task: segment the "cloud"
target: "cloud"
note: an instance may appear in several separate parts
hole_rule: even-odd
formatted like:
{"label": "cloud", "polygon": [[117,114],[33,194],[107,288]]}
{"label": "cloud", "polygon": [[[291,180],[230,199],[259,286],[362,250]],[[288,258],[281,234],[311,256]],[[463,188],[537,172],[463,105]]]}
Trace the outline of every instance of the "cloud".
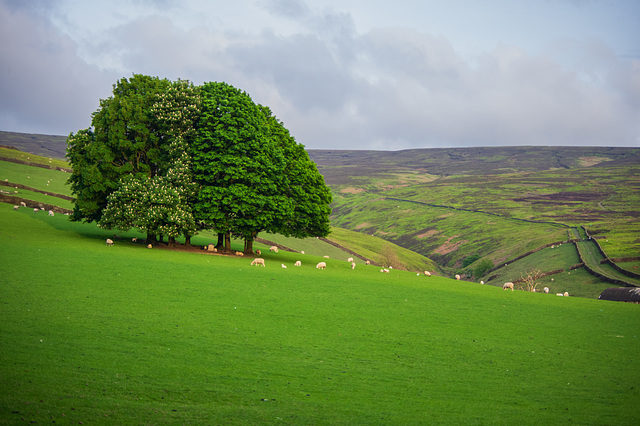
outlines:
{"label": "cloud", "polygon": [[[73,32],[68,25],[91,11],[82,8],[71,10],[69,0],[27,8],[0,0],[0,35],[4,41],[0,44],[2,79],[0,83],[0,125],[1,129],[64,134],[89,126],[91,113],[97,108],[99,99],[107,97],[117,79],[140,73],[172,79],[188,79],[197,84],[209,81],[225,81],[251,94],[255,101],[269,106],[295,137],[309,148],[397,149],[402,148],[487,145],[640,145],[640,61],[618,57],[611,47],[596,39],[561,39],[553,48],[533,53],[518,45],[501,43],[472,55],[460,52],[448,36],[401,26],[378,26],[357,30],[352,13],[300,0],[284,0],[235,3],[212,14],[196,0],[179,5],[169,0],[136,2],[129,5],[126,13],[110,12],[108,21]],[[227,20],[238,25],[223,25]]]}
{"label": "cloud", "polygon": [[57,32],[41,14],[22,8],[0,8],[0,52],[2,75],[0,82],[0,128],[22,131],[50,133],[65,135],[80,128],[88,127],[90,123],[90,113],[98,107],[99,98],[107,96],[114,81],[112,75],[106,75],[86,65],[76,54],[77,46],[68,38]]}

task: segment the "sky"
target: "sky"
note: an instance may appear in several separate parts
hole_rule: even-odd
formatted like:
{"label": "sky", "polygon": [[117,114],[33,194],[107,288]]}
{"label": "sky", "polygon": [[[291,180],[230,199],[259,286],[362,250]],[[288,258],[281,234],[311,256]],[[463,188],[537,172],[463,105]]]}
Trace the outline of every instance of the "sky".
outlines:
{"label": "sky", "polygon": [[310,149],[359,149],[392,150],[419,148],[532,145],[547,146],[640,146],[640,0],[144,0],[0,0],[0,130],[61,135],[91,127],[91,114],[98,109],[100,100],[110,97],[114,82],[138,73],[199,84],[222,80],[248,93],[256,103],[268,106],[297,140]]}

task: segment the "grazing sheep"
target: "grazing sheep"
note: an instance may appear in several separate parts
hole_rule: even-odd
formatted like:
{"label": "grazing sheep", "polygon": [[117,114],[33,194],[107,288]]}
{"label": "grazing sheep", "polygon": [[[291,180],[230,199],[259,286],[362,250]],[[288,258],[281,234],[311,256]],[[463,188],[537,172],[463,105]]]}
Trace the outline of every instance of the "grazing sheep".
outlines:
{"label": "grazing sheep", "polygon": [[461,276],[457,274],[456,273],[455,278],[456,280],[460,280],[461,278]]}
{"label": "grazing sheep", "polygon": [[240,256],[244,256],[244,253],[242,252],[237,251],[236,250],[235,255]]}
{"label": "grazing sheep", "polygon": [[328,258],[326,259],[331,258],[327,255],[324,255],[326,256],[323,256],[323,258]]}
{"label": "grazing sheep", "polygon": [[258,256],[261,255],[261,251],[260,250],[256,250],[255,252]]}
{"label": "grazing sheep", "polygon": [[301,266],[301,261],[296,261],[294,265],[295,266]]}
{"label": "grazing sheep", "polygon": [[352,270],[355,269],[356,265],[356,263],[354,262],[351,263],[351,268]]}
{"label": "grazing sheep", "polygon": [[560,296],[564,296],[564,294],[562,293],[558,293],[555,295]]}
{"label": "grazing sheep", "polygon": [[569,297],[569,293],[567,292],[565,292],[564,295],[565,297]]}
{"label": "grazing sheep", "polygon": [[384,269],[383,272],[386,273],[390,273],[390,270],[388,269]]}
{"label": "grazing sheep", "polygon": [[544,287],[543,290],[544,293],[547,294],[549,293],[550,289],[548,287]]}
{"label": "grazing sheep", "polygon": [[484,285],[485,283],[482,279],[480,282],[481,285]]}
{"label": "grazing sheep", "polygon": [[114,243],[113,240],[109,239],[106,239],[106,245],[109,246],[113,246]]}
{"label": "grazing sheep", "polygon": [[265,260],[262,258],[255,258],[251,263],[252,267],[254,265],[258,266],[262,265],[261,266],[265,267]]}
{"label": "grazing sheep", "polygon": [[271,246],[270,249],[270,251],[275,251],[273,252],[278,253],[278,247],[276,246]]}
{"label": "grazing sheep", "polygon": [[351,263],[355,260],[351,257],[347,259],[347,262]]}
{"label": "grazing sheep", "polygon": [[147,247],[149,249],[153,248],[152,247],[152,244],[148,244]]}
{"label": "grazing sheep", "polygon": [[281,268],[283,269],[287,269],[287,266],[283,264],[281,264]]}
{"label": "grazing sheep", "polygon": [[371,263],[368,259],[365,263],[365,265],[370,265]]}
{"label": "grazing sheep", "polygon": [[27,207],[25,202],[20,202],[20,206],[23,207]]}
{"label": "grazing sheep", "polygon": [[320,262],[316,265],[316,269],[325,269],[327,265],[326,266],[326,262]]}
{"label": "grazing sheep", "polygon": [[510,289],[513,291],[514,291],[514,283],[512,282],[507,282],[502,286],[503,290]]}
{"label": "grazing sheep", "polygon": [[138,242],[137,241],[137,237],[133,237],[131,241],[134,243]]}
{"label": "grazing sheep", "polygon": [[306,253],[303,251],[299,252],[304,255]]}
{"label": "grazing sheep", "polygon": [[15,210],[19,210],[20,207],[16,205],[14,205],[13,208]]}
{"label": "grazing sheep", "polygon": [[54,212],[51,210],[49,210],[48,213],[49,216],[54,216]]}
{"label": "grazing sheep", "polygon": [[33,209],[34,213],[40,212],[39,211],[39,209],[37,208],[35,208]]}
{"label": "grazing sheep", "polygon": [[429,277],[430,275],[431,277],[431,273],[428,271],[424,271],[424,275]]}

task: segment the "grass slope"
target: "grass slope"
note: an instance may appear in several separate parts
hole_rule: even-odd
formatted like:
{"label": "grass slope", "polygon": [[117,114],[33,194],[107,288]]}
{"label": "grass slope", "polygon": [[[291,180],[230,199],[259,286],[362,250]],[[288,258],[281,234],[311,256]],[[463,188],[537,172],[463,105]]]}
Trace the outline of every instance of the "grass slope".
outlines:
{"label": "grass slope", "polygon": [[114,248],[103,245],[107,233],[94,226],[68,222],[65,217],[36,215],[0,204],[0,255],[3,261],[0,337],[0,423],[44,422],[257,424],[280,422],[290,424],[436,423],[523,424],[637,424],[640,420],[638,408],[640,374],[635,361],[639,348],[640,311],[637,305],[509,291],[436,277],[427,278],[399,270],[387,275],[363,266],[352,271],[344,261],[329,259],[325,272],[311,266],[320,258],[309,256],[300,268],[281,269],[278,265],[300,255],[266,253],[267,268],[250,267],[248,259],[155,250],[117,240]]}

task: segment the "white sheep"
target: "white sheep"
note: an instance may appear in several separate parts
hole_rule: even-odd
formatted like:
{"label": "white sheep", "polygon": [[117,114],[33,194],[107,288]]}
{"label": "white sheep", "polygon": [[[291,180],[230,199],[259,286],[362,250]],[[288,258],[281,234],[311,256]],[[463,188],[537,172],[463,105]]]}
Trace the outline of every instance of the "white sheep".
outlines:
{"label": "white sheep", "polygon": [[19,210],[20,207],[16,205],[14,205],[13,208],[15,210]]}
{"label": "white sheep", "polygon": [[355,261],[354,260],[352,257],[349,257],[347,260],[347,262],[351,263]]}
{"label": "white sheep", "polygon": [[283,264],[281,264],[281,268],[283,269],[287,269],[287,266]]}
{"label": "white sheep", "polygon": [[424,271],[424,275],[429,277],[430,275],[431,277],[431,273],[428,271]]}
{"label": "white sheep", "polygon": [[354,262],[351,263],[351,268],[352,270],[355,269],[356,265],[356,263]]}
{"label": "white sheep", "polygon": [[385,273],[390,273],[390,270],[385,268],[383,271]]}
{"label": "white sheep", "polygon": [[20,202],[20,205],[23,207],[27,207],[25,202]]}
{"label": "white sheep", "polygon": [[149,249],[153,248],[152,247],[152,244],[148,244],[147,247]]}
{"label": "white sheep", "polygon": [[482,279],[480,282],[481,285],[484,285],[485,283]]}
{"label": "white sheep", "polygon": [[301,266],[301,261],[296,261],[294,265],[295,266]]}
{"label": "white sheep", "polygon": [[271,246],[270,249],[270,251],[275,251],[273,252],[278,253],[278,247],[276,246]]}
{"label": "white sheep", "polygon": [[565,297],[569,297],[569,293],[567,292],[565,292],[564,295]]}
{"label": "white sheep", "polygon": [[54,212],[51,210],[49,210],[48,213],[49,216],[54,216]]}
{"label": "white sheep", "polygon": [[236,251],[235,254],[237,256],[244,256],[244,253],[239,251]]}
{"label": "white sheep", "polygon": [[560,296],[564,296],[564,294],[562,293],[558,293],[555,295]]}
{"label": "white sheep", "polygon": [[370,265],[371,263],[368,259],[365,263],[365,265]]}
{"label": "white sheep", "polygon": [[461,276],[457,274],[456,273],[455,278],[456,280],[460,280],[461,278]]}
{"label": "white sheep", "polygon": [[327,265],[326,266],[326,262],[320,262],[316,265],[316,269],[325,269]]}
{"label": "white sheep", "polygon": [[262,258],[255,258],[251,263],[252,267],[253,265],[257,266],[261,266],[265,267],[265,260]]}
{"label": "white sheep", "polygon": [[303,251],[299,252],[304,255],[306,253]]}
{"label": "white sheep", "polygon": [[544,293],[547,294],[549,293],[550,289],[548,287],[544,287],[543,290]]}
{"label": "white sheep", "polygon": [[513,291],[514,291],[514,283],[512,282],[507,282],[502,286],[503,290],[510,289]]}
{"label": "white sheep", "polygon": [[33,209],[34,213],[38,213],[39,211],[39,209],[37,208],[35,208]]}
{"label": "white sheep", "polygon": [[324,255],[323,258],[328,258],[326,259],[330,258],[328,255]]}
{"label": "white sheep", "polygon": [[113,240],[109,239],[106,239],[106,245],[109,246],[113,246],[114,243]]}

